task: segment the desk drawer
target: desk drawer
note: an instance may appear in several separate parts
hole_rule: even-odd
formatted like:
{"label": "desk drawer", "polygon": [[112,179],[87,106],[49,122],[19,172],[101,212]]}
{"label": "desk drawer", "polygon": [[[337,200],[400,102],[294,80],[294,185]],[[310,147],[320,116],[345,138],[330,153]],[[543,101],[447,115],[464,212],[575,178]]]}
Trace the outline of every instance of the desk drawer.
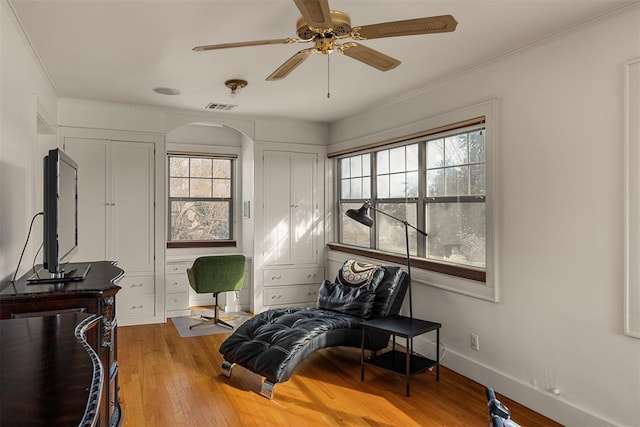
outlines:
{"label": "desk drawer", "polygon": [[188,293],[184,292],[180,293],[167,294],[166,299],[166,310],[185,310],[189,308],[189,297]]}
{"label": "desk drawer", "polygon": [[190,286],[188,280],[186,272],[180,274],[166,274],[166,294],[179,293],[187,293]]}

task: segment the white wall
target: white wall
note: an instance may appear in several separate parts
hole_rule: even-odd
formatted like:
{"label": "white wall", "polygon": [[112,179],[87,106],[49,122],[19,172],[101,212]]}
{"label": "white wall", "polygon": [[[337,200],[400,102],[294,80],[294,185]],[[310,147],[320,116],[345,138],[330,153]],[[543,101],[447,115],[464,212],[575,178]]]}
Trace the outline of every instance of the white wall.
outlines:
{"label": "white wall", "polygon": [[[623,64],[640,56],[640,8],[638,4],[624,11],[498,61],[457,76],[392,105],[361,113],[330,126],[331,148],[350,146],[349,141],[495,98],[499,101],[498,123],[500,256],[499,263],[500,303],[494,303],[420,284],[414,285],[414,316],[443,323],[441,338],[448,351],[442,363],[567,425],[640,425],[640,340],[623,335],[623,117]],[[480,352],[470,350],[470,333],[480,336]],[[551,395],[550,388],[559,388],[560,397]],[[428,352],[432,348],[426,340],[421,344]]]}
{"label": "white wall", "polygon": [[[12,278],[25,242],[32,216],[42,210],[41,193],[41,181],[36,178],[41,175],[43,150],[52,139],[42,138],[42,144],[38,145],[38,113],[48,119],[57,115],[56,109],[57,97],[54,90],[45,78],[35,58],[27,48],[9,6],[5,1],[0,1],[0,282]],[[37,218],[34,223],[34,229],[17,277],[29,269],[42,239],[42,218]]]}

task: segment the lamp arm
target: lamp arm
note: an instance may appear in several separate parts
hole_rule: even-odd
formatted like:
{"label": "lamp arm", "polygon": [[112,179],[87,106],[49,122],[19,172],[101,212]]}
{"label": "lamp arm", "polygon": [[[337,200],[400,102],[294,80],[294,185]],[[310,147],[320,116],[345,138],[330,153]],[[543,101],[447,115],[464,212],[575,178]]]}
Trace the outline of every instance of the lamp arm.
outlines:
{"label": "lamp arm", "polygon": [[370,202],[366,201],[368,202],[365,202],[368,208],[374,211],[382,214],[398,221],[415,230],[425,236],[429,236],[428,235],[427,233],[412,225],[405,220],[403,220],[385,212],[377,209],[370,204]]}

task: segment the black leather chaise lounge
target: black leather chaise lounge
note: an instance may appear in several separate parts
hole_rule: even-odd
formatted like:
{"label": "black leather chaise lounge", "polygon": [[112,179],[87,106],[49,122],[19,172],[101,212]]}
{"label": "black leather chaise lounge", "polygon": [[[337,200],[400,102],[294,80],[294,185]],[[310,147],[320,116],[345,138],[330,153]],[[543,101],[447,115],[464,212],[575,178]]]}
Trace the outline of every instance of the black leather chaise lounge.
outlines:
{"label": "black leather chaise lounge", "polygon": [[[361,320],[382,317],[399,313],[408,285],[407,275],[398,267],[366,264],[350,260],[343,265],[334,283],[325,280],[320,287],[317,307],[294,307],[269,310],[258,314],[238,327],[222,344],[219,350],[223,356],[222,373],[230,378],[233,366],[237,364],[264,377],[261,394],[269,399],[273,398],[275,385],[287,381],[301,362],[317,350],[336,346],[361,347],[362,339]],[[367,331],[364,345],[366,349],[375,352],[387,347],[391,335]]]}

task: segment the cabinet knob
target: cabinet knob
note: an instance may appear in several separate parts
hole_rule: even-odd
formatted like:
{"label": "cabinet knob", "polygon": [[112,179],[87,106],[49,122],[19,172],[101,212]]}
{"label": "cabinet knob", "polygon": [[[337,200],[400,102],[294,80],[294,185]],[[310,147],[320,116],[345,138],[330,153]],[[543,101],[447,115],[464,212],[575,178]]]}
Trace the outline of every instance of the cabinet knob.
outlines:
{"label": "cabinet knob", "polygon": [[276,276],[272,276],[272,280],[279,280],[283,277],[280,275]]}
{"label": "cabinet knob", "polygon": [[143,305],[133,305],[132,307],[131,305],[131,310],[139,309],[143,308]]}

